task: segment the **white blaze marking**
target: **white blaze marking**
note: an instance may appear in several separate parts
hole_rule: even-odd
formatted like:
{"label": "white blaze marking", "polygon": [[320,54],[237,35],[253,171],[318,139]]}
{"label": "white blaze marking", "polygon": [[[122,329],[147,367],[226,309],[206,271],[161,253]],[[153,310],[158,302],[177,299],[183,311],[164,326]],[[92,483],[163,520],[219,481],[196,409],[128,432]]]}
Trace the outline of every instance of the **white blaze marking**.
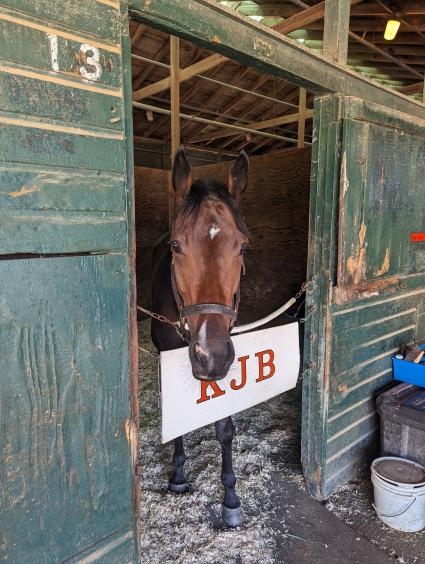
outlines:
{"label": "white blaze marking", "polygon": [[213,240],[217,234],[221,231],[215,224],[213,224],[210,229],[209,232],[210,238]]}
{"label": "white blaze marking", "polygon": [[196,352],[208,357],[209,355],[207,351],[203,348],[206,346],[206,335],[207,337],[206,331],[207,327],[206,326],[207,321],[204,321],[201,326],[198,335],[197,343],[195,347]]}
{"label": "white blaze marking", "polygon": [[206,321],[204,321],[201,326],[199,330],[198,337],[198,341],[201,343],[205,343],[206,339]]}

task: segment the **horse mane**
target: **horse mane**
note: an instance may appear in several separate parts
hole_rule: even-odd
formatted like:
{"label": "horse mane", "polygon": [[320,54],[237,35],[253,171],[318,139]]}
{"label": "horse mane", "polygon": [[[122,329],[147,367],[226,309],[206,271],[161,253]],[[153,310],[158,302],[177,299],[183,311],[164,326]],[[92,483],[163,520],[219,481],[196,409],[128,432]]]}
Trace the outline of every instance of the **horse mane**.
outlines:
{"label": "horse mane", "polygon": [[226,205],[232,213],[236,224],[239,230],[248,237],[249,235],[248,229],[240,212],[236,201],[229,192],[225,184],[212,180],[205,181],[201,180],[195,180],[192,185],[191,188],[183,201],[181,212],[188,223],[195,220],[203,202],[208,199],[218,199]]}

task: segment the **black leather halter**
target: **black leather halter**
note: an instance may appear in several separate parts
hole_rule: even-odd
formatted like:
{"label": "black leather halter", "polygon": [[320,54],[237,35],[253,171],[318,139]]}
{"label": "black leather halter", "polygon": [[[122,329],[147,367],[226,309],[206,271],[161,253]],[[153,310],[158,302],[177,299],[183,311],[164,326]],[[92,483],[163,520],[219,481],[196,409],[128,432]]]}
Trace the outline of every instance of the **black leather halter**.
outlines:
{"label": "black leather halter", "polygon": [[[234,304],[233,308],[223,304],[215,303],[207,303],[184,306],[177,287],[174,269],[173,265],[171,263],[171,277],[172,289],[179,315],[179,331],[186,341],[190,342],[191,338],[190,332],[186,327],[186,321],[188,317],[205,314],[215,314],[224,315],[231,319],[230,330],[232,329],[237,319],[238,311],[240,300],[240,282],[239,284],[234,299]],[[242,270],[244,273],[244,268],[242,265]]]}

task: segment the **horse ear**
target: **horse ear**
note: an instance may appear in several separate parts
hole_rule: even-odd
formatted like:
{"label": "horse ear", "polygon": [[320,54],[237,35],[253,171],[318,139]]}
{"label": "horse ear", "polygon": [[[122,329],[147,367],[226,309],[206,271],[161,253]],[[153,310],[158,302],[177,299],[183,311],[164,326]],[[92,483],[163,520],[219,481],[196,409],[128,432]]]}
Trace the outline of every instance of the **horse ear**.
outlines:
{"label": "horse ear", "polygon": [[245,190],[247,186],[248,180],[249,160],[246,153],[243,149],[236,160],[233,164],[229,171],[227,179],[227,187],[230,194],[239,202],[240,197]]}
{"label": "horse ear", "polygon": [[191,188],[192,184],[192,170],[183,146],[181,146],[176,152],[173,160],[172,177],[172,181],[175,193],[176,200],[179,204]]}

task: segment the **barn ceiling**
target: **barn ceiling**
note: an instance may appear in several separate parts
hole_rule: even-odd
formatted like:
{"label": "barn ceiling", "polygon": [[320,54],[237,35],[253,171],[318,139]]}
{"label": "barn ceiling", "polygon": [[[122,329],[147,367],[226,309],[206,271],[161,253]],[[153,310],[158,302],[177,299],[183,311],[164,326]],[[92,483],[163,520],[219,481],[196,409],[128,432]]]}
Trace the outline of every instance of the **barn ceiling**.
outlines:
{"label": "barn ceiling", "polygon": [[[225,157],[231,157],[244,147],[250,154],[260,154],[274,149],[292,146],[297,143],[299,88],[289,83],[257,72],[233,61],[225,60],[204,66],[199,74],[189,78],[180,84],[181,114],[243,128],[247,131],[224,129],[215,125],[181,118],[181,139],[188,146],[200,151],[218,153]],[[348,57],[348,66],[365,76],[418,99],[422,99],[425,64],[425,0],[405,0],[396,2],[392,0],[352,0]],[[323,3],[316,0],[244,0],[240,1],[218,0],[223,5],[291,37],[310,49],[321,51],[323,44]],[[170,51],[169,36],[140,24],[131,22],[133,62],[133,91],[142,93],[138,101],[166,110],[170,108],[170,92],[167,88],[152,94],[142,89],[169,76]],[[170,116],[136,108],[134,122],[136,140],[159,145],[170,144]],[[211,53],[180,40],[180,69],[185,69],[210,57]],[[402,23],[394,40],[388,41],[383,38],[386,24],[391,17],[397,19]],[[305,142],[311,141],[311,120],[307,111]],[[313,96],[307,92],[307,109],[312,108]]]}

